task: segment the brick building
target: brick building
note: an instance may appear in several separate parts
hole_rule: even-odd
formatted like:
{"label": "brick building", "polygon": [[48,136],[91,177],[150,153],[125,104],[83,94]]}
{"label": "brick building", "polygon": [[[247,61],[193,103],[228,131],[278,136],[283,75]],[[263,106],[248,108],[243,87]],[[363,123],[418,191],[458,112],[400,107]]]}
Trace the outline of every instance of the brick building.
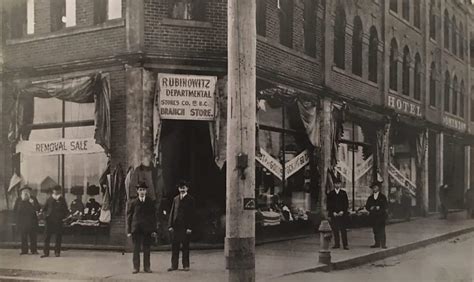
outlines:
{"label": "brick building", "polygon": [[[258,0],[257,5],[257,36],[258,142],[262,154],[268,158],[258,160],[256,185],[259,211],[257,218],[263,235],[268,225],[279,225],[282,233],[289,229],[311,230],[311,224],[299,224],[317,220],[319,187],[326,187],[328,169],[341,173],[353,210],[361,207],[369,191],[368,184],[377,175],[383,178],[385,191],[396,196],[405,185],[413,196],[412,205],[424,213],[438,209],[437,188],[444,181],[453,186],[452,207],[461,207],[465,187],[471,182],[472,160],[470,146],[474,128],[472,86],[474,79],[472,60],[473,51],[474,10],[471,4],[453,0],[412,1],[396,0],[333,1],[313,0]],[[74,199],[73,188],[86,191],[89,186],[99,184],[109,161],[112,176],[121,167],[124,177],[138,169],[152,174],[156,197],[161,198],[160,214],[167,209],[178,178],[191,179],[192,191],[201,206],[199,217],[203,221],[200,239],[207,240],[210,234],[221,234],[225,201],[225,137],[227,46],[227,2],[222,0],[179,1],[175,0],[15,0],[0,2],[2,14],[0,61],[0,104],[2,108],[0,158],[1,208],[10,210],[15,193],[7,192],[14,174],[36,190],[41,203],[50,185],[57,184],[63,186],[68,204]],[[97,102],[76,103],[64,98],[45,99],[30,90],[36,86],[52,89],[74,88],[74,84],[98,74],[109,87],[109,104],[110,142],[105,151],[74,155],[62,154],[34,155],[23,153],[16,145],[19,141],[46,142],[71,139],[82,140],[94,138],[97,130]],[[161,84],[157,74],[171,74],[177,77],[215,77],[216,119],[209,121],[160,119],[156,103]],[[30,120],[12,141],[9,125],[12,117],[10,113],[22,91],[35,96]],[[112,216],[109,233],[120,243],[123,238],[123,206],[117,205]],[[339,123],[344,129],[338,150],[331,146],[330,133],[335,137],[337,129],[329,125]],[[300,120],[305,107],[315,121],[311,130]],[[285,164],[303,156],[305,160],[296,170]],[[96,197],[103,204],[102,195]]]}

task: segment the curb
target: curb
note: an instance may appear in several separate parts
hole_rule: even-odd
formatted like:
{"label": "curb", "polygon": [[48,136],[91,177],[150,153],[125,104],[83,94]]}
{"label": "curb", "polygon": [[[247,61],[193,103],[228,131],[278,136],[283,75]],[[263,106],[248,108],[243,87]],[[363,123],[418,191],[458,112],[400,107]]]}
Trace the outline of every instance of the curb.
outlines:
{"label": "curb", "polygon": [[299,273],[314,272],[328,272],[332,270],[343,270],[363,265],[375,261],[405,253],[414,250],[439,242],[447,240],[467,233],[474,232],[474,227],[469,227],[440,235],[404,245],[383,250],[353,258],[334,262],[329,265],[318,265],[316,267],[284,274],[279,277],[287,276]]}

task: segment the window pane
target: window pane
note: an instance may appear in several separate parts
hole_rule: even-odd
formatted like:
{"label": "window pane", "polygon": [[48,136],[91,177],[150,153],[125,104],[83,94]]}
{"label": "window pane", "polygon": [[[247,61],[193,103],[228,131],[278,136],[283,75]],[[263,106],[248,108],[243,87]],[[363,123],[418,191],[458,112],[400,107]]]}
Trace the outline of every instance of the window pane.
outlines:
{"label": "window pane", "polygon": [[66,128],[65,131],[65,139],[82,138],[92,138],[94,135],[95,126],[84,126],[82,127],[74,127]]}
{"label": "window pane", "polygon": [[32,188],[37,196],[40,203],[44,204],[48,196],[47,191],[54,186],[60,184],[59,161],[60,161],[59,156],[55,155],[51,156],[30,156],[22,154],[20,164],[20,168],[21,174],[27,185]]}
{"label": "window pane", "polygon": [[58,99],[54,98],[34,98],[34,124],[43,123],[58,122],[62,122],[62,101]]}
{"label": "window pane", "polygon": [[72,121],[93,120],[94,118],[94,112],[95,108],[94,103],[80,103],[66,102],[65,105],[65,121]]}
{"label": "window pane", "polygon": [[62,135],[62,132],[60,128],[53,128],[55,129],[50,129],[32,130],[31,132],[29,140],[34,141],[38,141],[53,140],[60,139]]}

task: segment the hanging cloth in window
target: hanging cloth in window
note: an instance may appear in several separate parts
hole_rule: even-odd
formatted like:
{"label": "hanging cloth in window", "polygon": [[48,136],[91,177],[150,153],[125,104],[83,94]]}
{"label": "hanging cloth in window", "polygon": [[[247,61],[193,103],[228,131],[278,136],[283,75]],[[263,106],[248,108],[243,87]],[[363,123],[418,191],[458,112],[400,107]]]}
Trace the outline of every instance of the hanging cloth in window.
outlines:
{"label": "hanging cloth in window", "polygon": [[301,120],[306,130],[307,136],[311,143],[314,147],[318,147],[320,144],[320,125],[317,112],[317,108],[315,104],[311,102],[305,101],[297,101],[299,111]]}
{"label": "hanging cloth in window", "polygon": [[216,101],[215,105],[216,117],[214,121],[209,122],[209,126],[211,143],[215,161],[218,166],[221,170],[226,160],[227,134],[227,77],[224,78],[218,80],[216,90]]}
{"label": "hanging cloth in window", "polygon": [[76,78],[70,78],[59,81],[54,81],[37,84],[16,85],[14,91],[14,103],[11,112],[11,119],[8,136],[9,141],[14,145],[20,140],[28,140],[31,129],[28,125],[33,124],[34,112],[34,107],[33,105],[34,97],[45,98],[55,98],[69,102],[82,103],[90,103],[95,102],[95,132],[94,136],[96,143],[102,146],[107,154],[110,147],[110,81],[109,76],[98,73],[93,75]]}

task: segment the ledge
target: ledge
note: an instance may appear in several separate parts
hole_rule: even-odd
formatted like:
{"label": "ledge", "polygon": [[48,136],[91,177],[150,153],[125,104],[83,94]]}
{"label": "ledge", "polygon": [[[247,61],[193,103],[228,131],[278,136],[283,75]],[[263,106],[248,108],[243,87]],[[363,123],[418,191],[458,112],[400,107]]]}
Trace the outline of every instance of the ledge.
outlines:
{"label": "ledge", "polygon": [[[421,35],[421,29],[418,28],[413,25],[412,24],[412,23],[405,19],[400,15],[391,10],[389,10],[389,14],[395,18],[399,21],[403,23],[410,28],[420,35]],[[420,20],[421,22],[421,17]]]}
{"label": "ledge", "polygon": [[191,27],[196,28],[212,28],[212,24],[209,22],[203,21],[189,20],[179,19],[165,18],[161,20],[161,24],[163,25],[170,26]]}
{"label": "ledge", "polygon": [[316,64],[319,65],[319,64],[318,60],[314,57],[312,57],[301,52],[285,46],[273,40],[269,39],[266,37],[259,35],[257,35],[257,42],[260,41],[264,43],[268,44],[287,53],[305,60]]}
{"label": "ledge", "polygon": [[367,80],[362,77],[355,75],[350,72],[346,72],[345,70],[339,68],[334,65],[333,64],[332,69],[333,71],[343,75],[360,82],[369,86],[377,89],[379,88],[378,84],[371,81],[367,79]]}
{"label": "ledge", "polygon": [[6,45],[13,45],[32,42],[57,38],[69,36],[86,33],[116,28],[125,26],[125,20],[122,18],[118,19],[115,19],[107,21],[105,23],[97,25],[84,27],[80,26],[68,27],[52,33],[36,35],[36,34],[17,39],[10,39],[6,40]]}

